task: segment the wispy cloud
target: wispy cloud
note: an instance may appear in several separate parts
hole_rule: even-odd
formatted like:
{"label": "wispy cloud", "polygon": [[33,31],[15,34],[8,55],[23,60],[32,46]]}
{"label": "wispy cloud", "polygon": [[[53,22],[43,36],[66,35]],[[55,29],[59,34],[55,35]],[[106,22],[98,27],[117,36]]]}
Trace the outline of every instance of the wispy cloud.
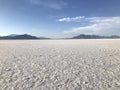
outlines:
{"label": "wispy cloud", "polygon": [[89,25],[84,26],[76,27],[70,30],[64,31],[64,33],[71,34],[77,34],[75,35],[80,34],[91,34],[106,35],[120,35],[120,17],[91,17],[87,18],[84,18],[83,22],[85,22]]}
{"label": "wispy cloud", "polygon": [[35,5],[38,5],[44,7],[55,9],[61,9],[68,5],[68,3],[67,3],[62,0],[29,0],[30,2],[31,3]]}
{"label": "wispy cloud", "polygon": [[79,16],[75,17],[68,17],[59,19],[56,21],[65,22],[79,22],[85,18],[85,16]]}

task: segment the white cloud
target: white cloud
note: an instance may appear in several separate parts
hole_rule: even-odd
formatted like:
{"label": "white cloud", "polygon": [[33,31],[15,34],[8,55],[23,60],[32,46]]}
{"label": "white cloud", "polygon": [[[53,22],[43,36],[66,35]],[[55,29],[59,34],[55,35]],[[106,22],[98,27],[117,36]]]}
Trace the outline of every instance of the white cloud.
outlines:
{"label": "white cloud", "polygon": [[30,1],[32,4],[41,6],[54,9],[61,9],[66,6],[67,6],[67,3],[61,0],[30,0]]}
{"label": "white cloud", "polygon": [[85,16],[78,16],[76,17],[70,17],[72,18],[68,17],[59,19],[56,21],[65,22],[80,22],[83,18],[84,20]]}
{"label": "white cloud", "polygon": [[106,35],[120,35],[120,17],[92,17],[88,18],[84,18],[86,19],[84,21],[89,24],[85,26],[83,26],[77,27],[67,31],[64,31],[64,33],[71,34],[76,34],[74,35],[81,34],[91,34]]}

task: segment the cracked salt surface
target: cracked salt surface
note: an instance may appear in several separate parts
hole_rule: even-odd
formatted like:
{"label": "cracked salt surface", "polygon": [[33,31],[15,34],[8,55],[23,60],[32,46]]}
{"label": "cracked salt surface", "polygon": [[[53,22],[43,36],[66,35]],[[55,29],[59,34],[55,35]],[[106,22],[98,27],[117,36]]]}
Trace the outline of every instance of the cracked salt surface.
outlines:
{"label": "cracked salt surface", "polygon": [[28,41],[28,40],[4,41],[0,40],[0,90],[120,90],[120,41],[119,39],[113,40],[115,39],[107,40],[108,39],[100,40],[95,39],[97,40],[37,40],[33,41],[33,40]]}

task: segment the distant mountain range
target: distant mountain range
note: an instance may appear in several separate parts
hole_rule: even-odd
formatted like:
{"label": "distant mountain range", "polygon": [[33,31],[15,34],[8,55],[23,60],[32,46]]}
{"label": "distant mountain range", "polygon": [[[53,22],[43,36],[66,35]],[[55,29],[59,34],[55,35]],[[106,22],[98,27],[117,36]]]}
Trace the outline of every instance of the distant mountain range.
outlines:
{"label": "distant mountain range", "polygon": [[120,36],[112,35],[114,36],[104,36],[94,35],[90,35],[80,34],[82,35],[75,36],[70,39],[109,39],[116,38],[120,38]]}
{"label": "distant mountain range", "polygon": [[11,34],[12,35],[4,36],[0,36],[0,39],[5,39],[3,40],[8,39],[50,39],[48,38],[42,37],[38,37],[26,34],[21,35]]}
{"label": "distant mountain range", "polygon": [[[18,39],[16,40],[23,39],[49,39],[51,38],[42,37],[38,37],[26,34],[20,35],[14,34],[10,34],[12,35],[4,36],[0,36],[0,40],[14,40]],[[115,38],[113,39],[117,38],[120,38],[120,36],[112,35],[114,36],[104,36],[94,35],[90,35],[80,34],[80,35],[72,37],[73,38],[66,38],[69,39],[110,39]]]}

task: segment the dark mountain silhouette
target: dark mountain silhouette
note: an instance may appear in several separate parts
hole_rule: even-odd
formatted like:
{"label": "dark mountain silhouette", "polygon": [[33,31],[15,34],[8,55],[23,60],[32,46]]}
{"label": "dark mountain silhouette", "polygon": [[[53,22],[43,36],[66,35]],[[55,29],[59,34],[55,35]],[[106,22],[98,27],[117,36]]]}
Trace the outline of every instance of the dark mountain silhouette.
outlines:
{"label": "dark mountain silhouette", "polygon": [[[12,35],[4,36],[0,36],[0,40],[12,40],[16,39],[14,40],[19,39],[42,39],[42,40],[46,39],[50,39],[51,38],[42,37],[38,37],[26,34],[20,35],[14,34],[10,34]],[[72,37],[73,38],[64,38],[67,39],[110,39],[115,38],[113,39],[117,38],[120,38],[120,36],[115,35],[109,36],[104,36],[94,35],[90,35],[80,34],[80,35]]]}
{"label": "dark mountain silhouette", "polygon": [[72,39],[99,39],[112,38],[120,38],[120,36],[112,35],[114,36],[105,36],[93,35],[88,35],[83,34],[76,36],[72,37]]}
{"label": "dark mountain silhouette", "polygon": [[11,34],[12,35],[5,36],[1,36],[0,39],[49,39],[47,38],[41,37],[41,38],[34,36],[26,34],[21,35]]}
{"label": "dark mountain silhouette", "polygon": [[114,35],[113,35],[108,38],[120,38],[120,36]]}

